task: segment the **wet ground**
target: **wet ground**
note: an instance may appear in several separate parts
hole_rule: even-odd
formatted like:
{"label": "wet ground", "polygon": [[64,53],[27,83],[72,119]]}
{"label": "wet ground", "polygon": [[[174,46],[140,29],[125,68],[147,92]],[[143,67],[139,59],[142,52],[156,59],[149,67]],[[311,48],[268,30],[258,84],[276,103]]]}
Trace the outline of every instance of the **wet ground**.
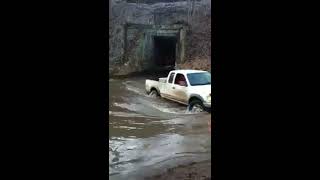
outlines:
{"label": "wet ground", "polygon": [[170,179],[176,176],[183,177],[186,170],[190,174],[193,168],[193,173],[198,173],[199,178],[194,179],[205,179],[210,177],[211,159],[211,137],[208,128],[208,121],[211,117],[210,113],[191,114],[186,112],[186,106],[182,105],[162,99],[149,97],[145,92],[144,87],[146,77],[133,77],[121,79],[109,79],[109,177],[111,180],[134,179],[143,179],[147,178],[158,179]]}

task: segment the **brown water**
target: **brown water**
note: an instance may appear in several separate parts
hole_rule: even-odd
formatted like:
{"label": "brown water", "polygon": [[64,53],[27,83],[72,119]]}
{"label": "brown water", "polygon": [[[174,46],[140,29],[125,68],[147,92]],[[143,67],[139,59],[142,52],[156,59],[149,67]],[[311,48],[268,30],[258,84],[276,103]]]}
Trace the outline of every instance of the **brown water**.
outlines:
{"label": "brown water", "polygon": [[186,113],[186,106],[182,105],[162,99],[149,97],[145,92],[144,87],[146,77],[134,77],[119,80],[115,79],[109,79],[109,95],[110,99],[109,104],[109,179],[142,179],[145,177],[163,172],[167,169],[182,164],[211,160],[211,139],[207,123],[211,116],[209,113],[193,114]]}

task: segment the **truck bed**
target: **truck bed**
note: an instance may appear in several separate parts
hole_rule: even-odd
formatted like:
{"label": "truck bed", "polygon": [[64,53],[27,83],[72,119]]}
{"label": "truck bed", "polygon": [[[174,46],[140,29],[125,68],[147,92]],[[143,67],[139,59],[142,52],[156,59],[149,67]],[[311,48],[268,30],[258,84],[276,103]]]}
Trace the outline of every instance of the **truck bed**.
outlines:
{"label": "truck bed", "polygon": [[148,93],[150,93],[151,89],[154,88],[159,92],[157,93],[161,93],[160,89],[163,89],[161,88],[164,84],[165,85],[167,78],[159,78],[159,80],[158,81],[147,79],[145,85],[147,94]]}

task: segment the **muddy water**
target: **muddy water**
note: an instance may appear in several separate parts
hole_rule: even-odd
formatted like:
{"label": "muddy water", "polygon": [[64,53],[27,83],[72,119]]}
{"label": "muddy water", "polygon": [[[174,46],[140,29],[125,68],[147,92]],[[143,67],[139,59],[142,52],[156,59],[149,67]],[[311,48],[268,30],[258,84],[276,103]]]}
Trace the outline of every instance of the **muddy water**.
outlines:
{"label": "muddy water", "polygon": [[147,176],[150,176],[164,172],[168,168],[184,164],[211,160],[211,138],[208,129],[207,123],[211,115],[207,113],[195,114],[186,113],[186,106],[181,105],[162,99],[149,97],[145,92],[144,85],[146,77],[134,77],[123,79],[110,79],[109,84],[109,179],[142,179]]}

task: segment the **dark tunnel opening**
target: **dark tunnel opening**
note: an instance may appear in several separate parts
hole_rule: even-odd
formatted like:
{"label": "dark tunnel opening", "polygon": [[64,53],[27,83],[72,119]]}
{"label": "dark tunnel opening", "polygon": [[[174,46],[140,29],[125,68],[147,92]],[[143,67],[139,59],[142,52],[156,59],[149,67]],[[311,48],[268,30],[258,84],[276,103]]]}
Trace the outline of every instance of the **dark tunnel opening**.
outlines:
{"label": "dark tunnel opening", "polygon": [[160,36],[155,36],[154,39],[154,55],[155,65],[159,67],[173,67],[175,66],[176,56],[176,45],[177,39],[176,37]]}

